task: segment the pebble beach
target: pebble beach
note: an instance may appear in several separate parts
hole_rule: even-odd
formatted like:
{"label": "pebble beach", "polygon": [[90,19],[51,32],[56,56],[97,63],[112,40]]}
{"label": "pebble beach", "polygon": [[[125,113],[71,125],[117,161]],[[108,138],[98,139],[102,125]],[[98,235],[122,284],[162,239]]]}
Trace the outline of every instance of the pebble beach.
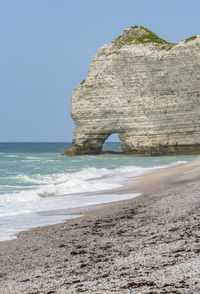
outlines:
{"label": "pebble beach", "polygon": [[0,294],[15,294],[86,293],[178,293],[200,293],[200,209],[200,159],[194,161],[160,170],[137,177],[137,185],[124,190],[119,193],[143,193],[140,197],[104,205],[86,213],[82,216],[59,224],[32,229],[19,233],[16,240],[0,242]]}

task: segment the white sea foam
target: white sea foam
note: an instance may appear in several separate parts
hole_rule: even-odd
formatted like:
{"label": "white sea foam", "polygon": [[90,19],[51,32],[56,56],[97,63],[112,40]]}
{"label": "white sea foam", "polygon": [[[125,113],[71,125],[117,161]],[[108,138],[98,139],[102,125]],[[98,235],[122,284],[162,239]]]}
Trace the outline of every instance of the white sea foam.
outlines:
{"label": "white sea foam", "polygon": [[136,176],[140,174],[145,172],[147,169],[140,167],[128,166],[111,170],[111,169],[102,168],[98,169],[94,167],[86,168],[74,173],[43,175],[38,174],[29,176],[22,174],[16,176],[15,179],[23,183],[30,184],[35,184],[35,188],[22,191],[15,193],[1,195],[0,199],[0,203],[9,202],[18,202],[38,200],[41,197],[48,197],[59,196],[69,194],[92,192],[97,191],[108,190],[118,188],[122,185],[123,179],[129,176]]}
{"label": "white sea foam", "polygon": [[69,181],[71,180],[73,183],[73,179],[87,180],[90,179],[95,178],[99,178],[105,175],[112,173],[112,170],[111,170],[104,168],[99,169],[92,167],[90,168],[85,168],[79,171],[74,173],[70,173],[52,174],[48,175],[34,174],[30,176],[22,174],[15,176],[15,179],[19,180],[22,182],[26,183],[43,184],[56,184],[64,182]]}
{"label": "white sea foam", "polygon": [[[98,194],[84,195],[62,196],[54,198],[44,198],[37,202],[23,202],[22,205],[11,203],[11,207],[7,207],[7,211],[2,214],[0,208],[0,222],[1,226],[0,235],[0,241],[14,239],[17,232],[31,228],[45,225],[58,223],[63,221],[68,218],[77,217],[73,215],[65,215],[62,213],[62,209],[66,209],[82,207],[115,201],[118,201],[131,198],[140,196],[139,192],[134,194],[120,195],[107,194],[99,195]],[[58,212],[55,214],[51,212],[56,210]],[[59,214],[58,210],[61,210],[61,213]]]}
{"label": "white sea foam", "polygon": [[24,190],[19,192],[12,193],[8,193],[0,195],[0,226],[1,224],[0,240],[5,240],[13,237],[16,232],[27,229],[31,227],[60,222],[67,218],[64,216],[40,216],[36,215],[37,212],[74,208],[120,200],[139,196],[139,194],[120,195],[106,194],[99,194],[97,192],[120,188],[126,180],[142,174],[151,172],[153,170],[183,163],[185,161],[180,161],[170,164],[158,167],[158,166],[148,168],[135,166],[124,166],[113,169],[89,167],[73,172],[54,174],[34,174],[30,175],[21,173],[13,178],[14,182],[21,183]]}
{"label": "white sea foam", "polygon": [[28,190],[24,191],[21,191],[16,193],[4,194],[0,196],[0,204],[7,203],[20,202],[36,200],[40,198],[40,196],[33,190]]}
{"label": "white sea foam", "polygon": [[24,158],[28,160],[41,160],[42,158],[34,156],[25,156]]}
{"label": "white sea foam", "polygon": [[9,210],[9,209],[5,212],[1,212],[0,216],[0,220],[2,218],[14,216],[28,214],[26,213],[30,213],[33,211],[25,209],[18,210],[14,211],[12,207],[12,210]]}
{"label": "white sea foam", "polygon": [[164,166],[147,168],[142,167],[130,166],[121,167],[114,169],[110,169],[102,168],[98,169],[94,167],[85,168],[79,171],[73,173],[44,175],[37,174],[29,176],[28,175],[20,174],[15,177],[15,179],[24,183],[28,184],[35,184],[31,190],[29,185],[29,189],[15,193],[10,193],[4,194],[0,196],[0,203],[20,202],[29,201],[33,201],[37,200],[42,197],[49,197],[58,196],[81,193],[91,192],[114,189],[118,188],[122,186],[125,179],[147,173],[159,168],[164,168],[166,167],[183,163],[183,161],[172,163]]}

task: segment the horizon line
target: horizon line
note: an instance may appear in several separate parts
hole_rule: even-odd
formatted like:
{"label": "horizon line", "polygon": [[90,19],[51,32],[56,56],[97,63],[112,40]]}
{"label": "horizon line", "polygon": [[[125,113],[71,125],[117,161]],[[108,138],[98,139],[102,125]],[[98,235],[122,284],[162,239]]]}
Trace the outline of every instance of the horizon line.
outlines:
{"label": "horizon line", "polygon": [[[72,145],[72,141],[6,141],[8,142],[4,141],[0,141],[0,144],[11,143],[71,143]],[[103,143],[118,143],[116,142],[122,143],[119,141],[108,141]]]}

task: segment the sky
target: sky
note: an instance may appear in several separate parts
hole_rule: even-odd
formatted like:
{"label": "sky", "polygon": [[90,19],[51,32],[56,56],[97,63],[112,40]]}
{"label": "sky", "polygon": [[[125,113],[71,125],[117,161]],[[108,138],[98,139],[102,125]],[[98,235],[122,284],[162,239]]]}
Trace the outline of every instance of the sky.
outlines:
{"label": "sky", "polygon": [[123,30],[135,25],[142,25],[153,31],[162,38],[170,42],[177,42],[193,35],[200,34],[200,0],[194,0],[100,0],[16,0],[0,0],[0,127],[0,142],[71,142],[73,134],[74,124],[70,116],[70,107],[71,93],[76,86],[87,77],[89,65],[98,48],[108,43],[121,34]]}

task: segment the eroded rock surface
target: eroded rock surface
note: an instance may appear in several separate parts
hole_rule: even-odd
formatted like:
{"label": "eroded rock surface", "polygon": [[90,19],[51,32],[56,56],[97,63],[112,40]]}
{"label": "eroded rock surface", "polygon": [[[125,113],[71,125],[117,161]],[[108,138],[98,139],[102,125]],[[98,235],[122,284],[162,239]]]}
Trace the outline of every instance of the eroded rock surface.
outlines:
{"label": "eroded rock surface", "polygon": [[159,38],[153,33],[142,27],[135,26],[123,32],[122,35],[109,44],[100,48],[90,64],[88,77],[72,92],[71,114],[76,126],[73,138],[73,145],[63,154],[68,155],[97,154],[102,153],[102,145],[111,133],[118,133],[122,146],[123,152],[129,154],[158,155],[185,154],[200,154],[200,35],[188,39],[175,44],[169,43]]}

